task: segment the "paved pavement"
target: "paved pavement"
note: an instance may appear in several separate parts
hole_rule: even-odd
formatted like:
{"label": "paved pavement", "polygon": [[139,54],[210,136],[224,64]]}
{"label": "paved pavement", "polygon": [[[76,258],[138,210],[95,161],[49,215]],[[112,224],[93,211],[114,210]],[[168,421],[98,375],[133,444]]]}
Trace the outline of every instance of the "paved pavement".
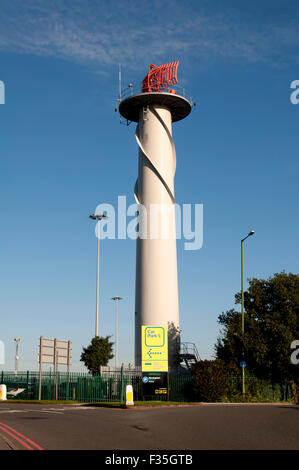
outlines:
{"label": "paved pavement", "polygon": [[299,407],[285,404],[266,405],[248,404],[204,404],[197,407],[136,409],[128,410],[90,407],[41,405],[2,403],[0,407],[0,449],[79,449],[130,450],[135,449],[180,450],[203,449],[207,450],[222,449],[299,449]]}

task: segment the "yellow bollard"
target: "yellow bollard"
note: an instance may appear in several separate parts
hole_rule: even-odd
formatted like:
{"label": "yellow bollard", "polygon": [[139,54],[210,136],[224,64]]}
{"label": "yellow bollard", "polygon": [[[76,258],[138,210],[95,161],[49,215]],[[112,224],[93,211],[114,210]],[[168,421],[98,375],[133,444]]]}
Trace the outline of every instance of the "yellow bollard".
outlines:
{"label": "yellow bollard", "polygon": [[133,396],[133,389],[132,385],[127,385],[126,388],[126,403],[127,407],[128,405],[130,406],[134,405]]}

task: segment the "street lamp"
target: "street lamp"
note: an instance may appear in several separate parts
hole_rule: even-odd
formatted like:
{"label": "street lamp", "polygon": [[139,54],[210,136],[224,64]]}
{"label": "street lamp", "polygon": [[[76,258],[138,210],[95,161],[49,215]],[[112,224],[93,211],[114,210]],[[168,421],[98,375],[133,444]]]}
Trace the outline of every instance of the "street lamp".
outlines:
{"label": "street lamp", "polygon": [[[98,329],[99,309],[99,250],[100,234],[100,230],[99,228],[97,235],[97,271],[96,292],[96,313],[95,332],[95,336],[98,336]],[[89,219],[96,220],[98,224],[103,219],[105,219],[109,217],[105,214],[98,213],[100,214],[92,214],[88,217],[91,218]]]}
{"label": "street lamp", "polygon": [[111,299],[115,301],[115,312],[116,316],[115,321],[115,369],[117,368],[118,360],[118,302],[123,299],[122,298],[118,296],[116,296]]}
{"label": "street lamp", "polygon": [[20,337],[16,337],[15,336],[14,341],[16,344],[15,361],[15,368],[14,373],[16,377],[18,373],[18,362],[19,358],[18,353],[19,343],[21,339]]}
{"label": "street lamp", "polygon": [[[241,313],[242,311],[242,327],[243,349],[243,353],[242,351],[243,359],[243,363],[244,361],[244,335],[245,331],[244,306],[244,252],[243,245],[245,240],[249,237],[253,235],[254,235],[255,231],[251,230],[246,237],[241,240],[241,284],[242,308]],[[242,367],[242,394],[245,395],[245,364],[243,364]]]}

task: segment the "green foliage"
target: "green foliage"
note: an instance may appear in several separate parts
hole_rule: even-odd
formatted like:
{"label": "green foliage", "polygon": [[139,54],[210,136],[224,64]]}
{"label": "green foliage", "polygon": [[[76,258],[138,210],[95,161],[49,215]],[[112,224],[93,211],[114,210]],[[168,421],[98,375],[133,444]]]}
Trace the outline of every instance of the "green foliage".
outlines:
{"label": "green foliage", "polygon": [[80,359],[91,373],[95,375],[100,373],[100,366],[107,366],[109,360],[113,358],[114,356],[112,352],[113,350],[113,343],[109,341],[110,337],[111,336],[101,337],[96,336],[91,340],[91,344],[86,348],[84,348]]}
{"label": "green foliage", "polygon": [[240,373],[240,368],[226,364],[220,358],[213,361],[200,361],[193,366],[192,371],[192,382],[186,385],[184,392],[190,401],[209,402],[272,402],[291,401],[292,397],[290,384],[274,384],[269,381],[252,376],[246,376],[246,394],[242,395],[242,376]]}
{"label": "green foliage", "polygon": [[244,397],[242,394],[242,376],[239,372],[239,375],[229,377],[230,385],[230,389],[227,397],[227,401],[232,402],[272,402],[291,401],[292,397],[290,384],[272,384],[269,380],[259,379],[256,377],[246,375],[246,393]]}
{"label": "green foliage", "polygon": [[230,392],[231,386],[228,375],[229,371],[223,360],[216,359],[218,360],[212,361],[206,360],[197,362],[192,369],[192,376],[193,382],[192,386],[193,398],[198,401],[211,402],[223,401]]}
{"label": "green foliage", "polygon": [[[221,314],[218,320],[223,329],[215,347],[217,358],[222,359],[226,364],[238,367],[240,362],[244,357],[247,364],[247,371],[259,378],[266,379],[272,382],[299,381],[299,366],[291,364],[290,357],[292,351],[290,347],[293,340],[299,339],[299,275],[281,272],[268,279],[249,279],[249,286],[248,291],[244,293],[245,321],[245,332],[243,337],[241,329],[241,314],[233,309]],[[237,305],[241,303],[241,294],[239,293],[235,296]]]}

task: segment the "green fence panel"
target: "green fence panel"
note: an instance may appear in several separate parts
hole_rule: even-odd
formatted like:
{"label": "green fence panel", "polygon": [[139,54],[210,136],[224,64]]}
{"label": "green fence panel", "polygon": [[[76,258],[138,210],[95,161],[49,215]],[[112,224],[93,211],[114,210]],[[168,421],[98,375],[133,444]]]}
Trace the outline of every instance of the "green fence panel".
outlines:
{"label": "green fence panel", "polygon": [[[127,384],[132,384],[135,402],[142,400],[142,378],[140,374],[112,373],[105,373],[102,375],[93,376],[88,373],[74,373],[58,372],[57,377],[51,372],[42,372],[41,397],[44,400],[53,400],[56,396],[56,379],[57,381],[57,400],[75,400],[81,402],[122,402],[125,398],[125,388]],[[15,373],[2,371],[0,374],[1,382],[7,385],[8,389],[24,388],[23,392],[14,398],[18,399],[37,400],[39,388],[39,372],[19,372],[16,377]],[[291,400],[291,388],[288,383],[282,384],[272,384],[267,381],[258,379],[256,377],[246,376],[246,392],[255,398],[274,400]],[[189,401],[192,387],[192,377],[189,375],[169,375],[169,399],[172,401]],[[233,394],[242,394],[242,377],[239,375],[230,377],[230,381]],[[167,400],[167,396],[163,397],[157,396],[151,398],[154,400]]]}

